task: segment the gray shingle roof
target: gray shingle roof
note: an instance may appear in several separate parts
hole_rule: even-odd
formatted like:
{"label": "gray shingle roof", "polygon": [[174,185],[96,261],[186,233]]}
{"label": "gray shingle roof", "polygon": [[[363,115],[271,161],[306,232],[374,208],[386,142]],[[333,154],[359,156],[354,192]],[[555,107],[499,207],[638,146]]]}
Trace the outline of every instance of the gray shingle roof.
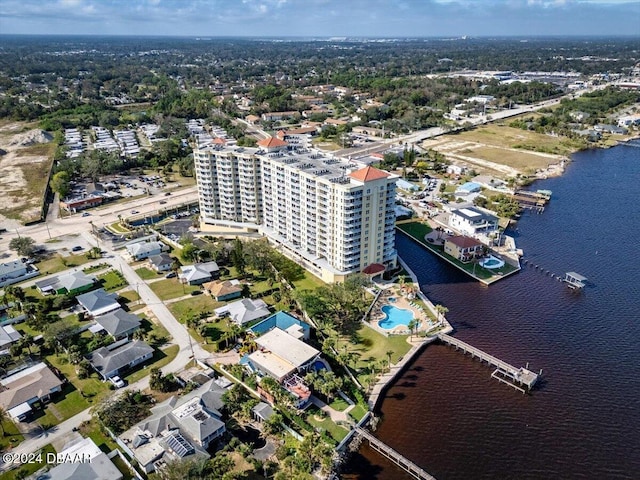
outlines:
{"label": "gray shingle roof", "polygon": [[115,293],[107,293],[101,287],[100,289],[85,293],[76,297],[76,299],[88,312],[95,312],[108,307],[114,307],[111,309],[115,309],[120,306],[116,300],[117,296]]}
{"label": "gray shingle roof", "polygon": [[140,358],[153,352],[153,348],[148,345],[144,342],[139,340],[135,340],[110,350],[106,347],[102,347],[89,354],[88,358],[90,362],[98,372],[104,374],[115,371],[128,365],[132,362]]}
{"label": "gray shingle roof", "polygon": [[114,311],[97,317],[94,320],[99,324],[112,336],[117,337],[132,329],[136,329],[140,327],[140,318],[133,314],[126,312],[120,308]]}

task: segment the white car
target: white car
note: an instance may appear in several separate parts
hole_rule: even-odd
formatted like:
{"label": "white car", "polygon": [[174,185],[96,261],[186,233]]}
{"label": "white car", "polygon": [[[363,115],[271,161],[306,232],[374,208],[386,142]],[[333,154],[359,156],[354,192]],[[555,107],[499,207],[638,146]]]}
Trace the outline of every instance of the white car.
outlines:
{"label": "white car", "polygon": [[125,382],[118,376],[112,376],[114,377],[110,377],[109,379],[113,385],[117,388],[121,388],[125,386]]}

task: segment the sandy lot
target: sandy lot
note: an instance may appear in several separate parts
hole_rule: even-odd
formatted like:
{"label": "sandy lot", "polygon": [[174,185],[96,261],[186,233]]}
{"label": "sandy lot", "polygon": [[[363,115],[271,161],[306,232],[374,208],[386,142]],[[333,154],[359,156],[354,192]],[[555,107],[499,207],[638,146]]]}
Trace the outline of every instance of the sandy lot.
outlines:
{"label": "sandy lot", "polygon": [[33,128],[34,125],[21,122],[14,122],[0,125],[0,221],[5,228],[14,228],[23,223],[39,219],[42,206],[44,192],[48,179],[54,146],[51,142],[52,137],[49,133]]}

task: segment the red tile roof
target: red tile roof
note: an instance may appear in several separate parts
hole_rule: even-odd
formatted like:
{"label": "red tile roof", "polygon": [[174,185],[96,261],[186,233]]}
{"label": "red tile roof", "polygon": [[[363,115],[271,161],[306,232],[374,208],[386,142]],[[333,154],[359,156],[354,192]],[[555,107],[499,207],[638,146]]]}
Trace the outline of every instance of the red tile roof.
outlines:
{"label": "red tile roof", "polygon": [[219,137],[217,137],[213,139],[212,143],[215,144],[225,144],[226,142],[225,140]]}
{"label": "red tile roof", "polygon": [[382,264],[377,263],[373,263],[366,267],[362,272],[363,273],[369,275],[376,275],[385,271],[386,267]]}
{"label": "red tile roof", "polygon": [[446,240],[450,242],[461,248],[469,248],[477,246],[481,246],[482,244],[481,242],[473,238],[465,236],[454,236],[449,238]]}
{"label": "red tile roof", "polygon": [[288,145],[288,143],[275,137],[269,137],[269,138],[262,140],[258,142],[258,145],[267,148],[273,148],[277,147],[286,146]]}
{"label": "red tile roof", "polygon": [[377,180],[389,177],[391,175],[386,172],[371,166],[368,166],[364,168],[351,173],[350,176],[352,178],[364,182]]}

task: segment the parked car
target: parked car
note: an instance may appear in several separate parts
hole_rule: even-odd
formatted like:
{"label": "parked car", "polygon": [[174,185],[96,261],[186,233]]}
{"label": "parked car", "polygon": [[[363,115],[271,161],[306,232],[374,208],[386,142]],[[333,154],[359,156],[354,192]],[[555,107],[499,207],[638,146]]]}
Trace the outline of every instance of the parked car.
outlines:
{"label": "parked car", "polygon": [[114,376],[109,379],[113,385],[117,388],[121,388],[125,386],[125,382],[118,376]]}
{"label": "parked car", "polygon": [[131,214],[137,214],[140,212],[136,210],[131,210]]}
{"label": "parked car", "polygon": [[73,250],[74,252],[83,250],[83,247],[78,245],[72,248],[72,252]]}
{"label": "parked car", "polygon": [[177,276],[176,272],[171,272],[167,274],[166,273],[165,278],[173,278]]}
{"label": "parked car", "polygon": [[168,201],[162,200],[158,202],[160,203],[158,204],[166,204],[167,202]]}
{"label": "parked car", "polygon": [[170,196],[171,194],[171,192],[167,192],[163,195],[166,196]]}
{"label": "parked car", "polygon": [[87,212],[83,212],[82,215],[82,217],[86,217],[91,215],[91,213]]}
{"label": "parked car", "polygon": [[191,296],[195,296],[200,295],[203,293],[202,290],[196,290],[191,292]]}

